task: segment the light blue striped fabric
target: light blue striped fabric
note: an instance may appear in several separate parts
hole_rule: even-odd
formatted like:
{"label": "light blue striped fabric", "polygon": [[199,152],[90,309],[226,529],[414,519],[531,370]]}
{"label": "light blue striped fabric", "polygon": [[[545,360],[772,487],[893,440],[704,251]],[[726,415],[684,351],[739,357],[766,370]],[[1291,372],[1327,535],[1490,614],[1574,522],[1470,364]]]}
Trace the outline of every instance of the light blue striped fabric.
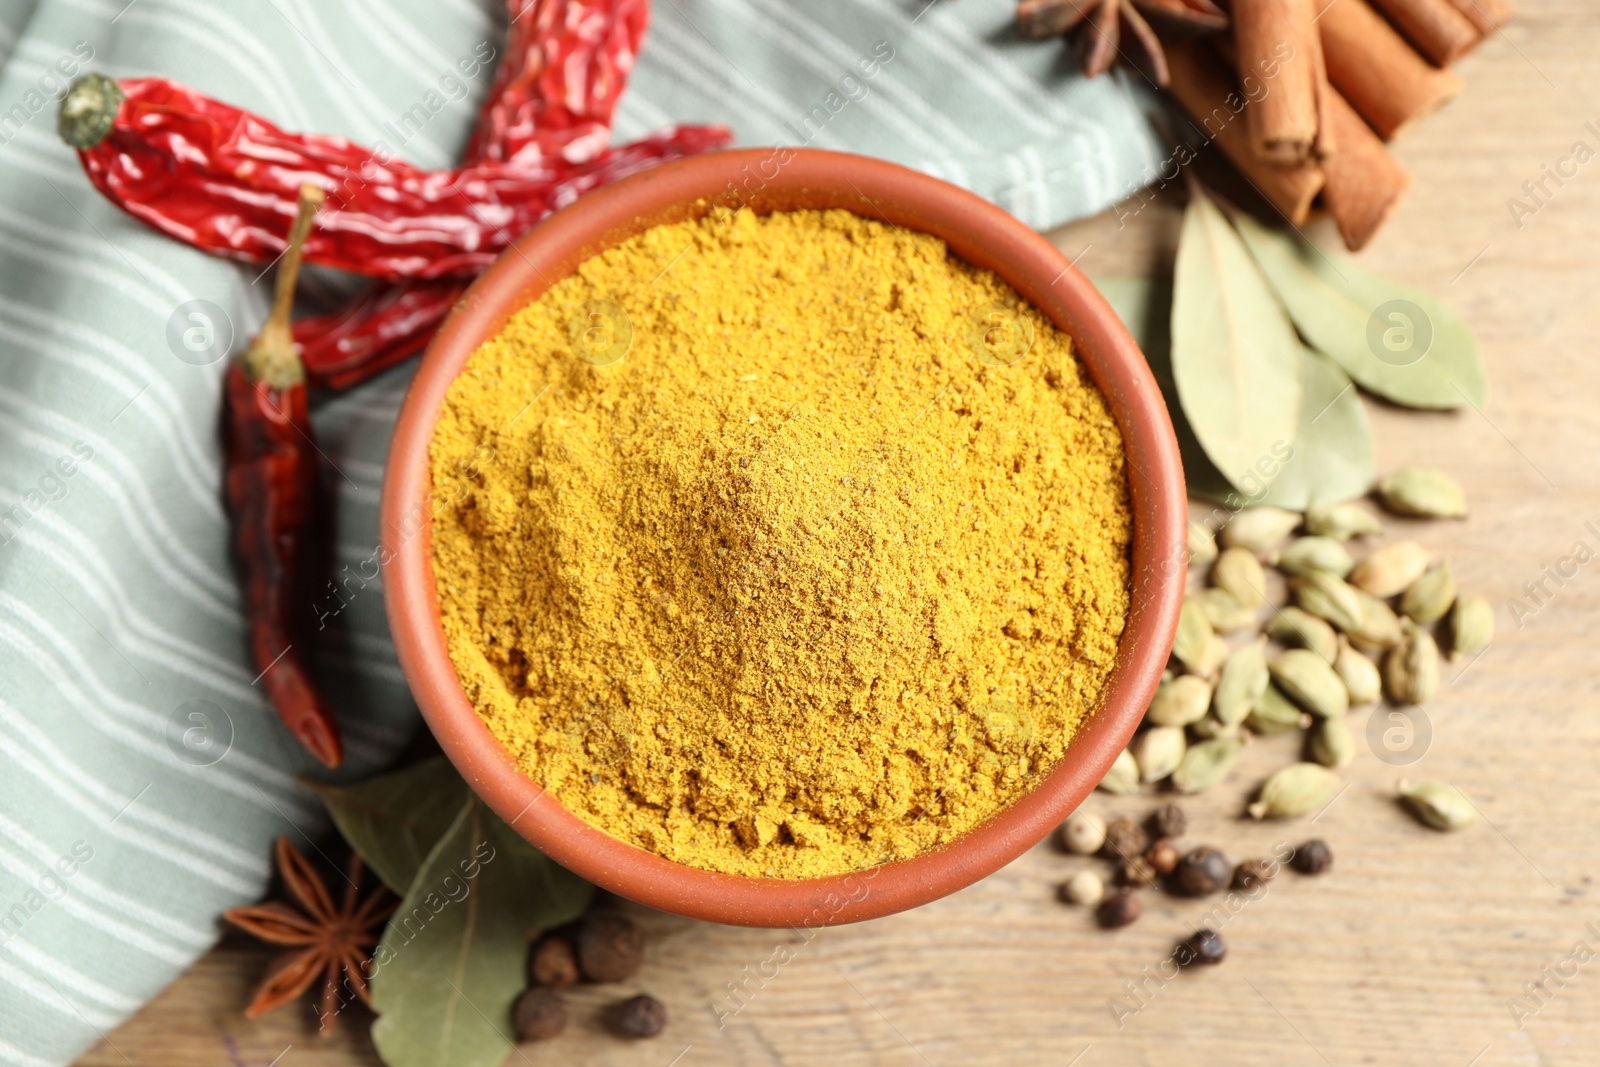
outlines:
{"label": "light blue striped fabric", "polygon": [[[136,224],[99,199],[54,133],[54,105],[69,75],[91,67],[119,76],[161,74],[262,113],[285,126],[385,142],[419,165],[444,166],[457,157],[490,71],[457,90],[456,63],[502,41],[497,0],[0,0],[0,801],[0,1062],[35,1066],[67,1062],[136,1009],[215,941],[219,911],[261,894],[273,835],[319,832],[316,803],[292,778],[315,767],[284,734],[252,681],[219,498],[218,363],[206,365],[179,341],[195,322],[178,310],[198,299],[221,307],[238,343],[262,321],[270,284],[254,271],[188,250]],[[661,0],[616,131],[625,139],[672,121],[727,121],[742,144],[801,143],[886,156],[975,188],[1038,227],[1094,211],[1134,190],[1159,153],[1140,114],[1146,102],[1119,80],[1079,81],[1059,45],[1013,41],[1007,0]],[[318,651],[345,728],[349,776],[368,774],[390,758],[418,725],[387,635],[377,583],[353,582]],[[410,374],[404,367],[314,410],[337,510],[337,562],[355,571],[375,551],[378,490],[390,423]],[[397,122],[434,88],[455,97],[420,127],[402,131]],[[348,279],[310,277],[310,296],[330,300],[352,288]]]}

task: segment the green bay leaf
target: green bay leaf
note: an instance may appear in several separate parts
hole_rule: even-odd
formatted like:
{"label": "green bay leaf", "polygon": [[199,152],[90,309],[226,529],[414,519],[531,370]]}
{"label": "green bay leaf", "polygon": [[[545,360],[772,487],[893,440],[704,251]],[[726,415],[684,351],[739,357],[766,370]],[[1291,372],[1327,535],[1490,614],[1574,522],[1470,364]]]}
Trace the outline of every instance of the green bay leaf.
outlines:
{"label": "green bay leaf", "polygon": [[1336,503],[1362,496],[1370,490],[1375,477],[1373,440],[1365,409],[1351,379],[1332,360],[1301,345],[1304,394],[1300,424],[1294,439],[1292,456],[1281,464],[1258,503],[1301,512],[1311,506]]}
{"label": "green bay leaf", "polygon": [[404,769],[347,786],[310,783],[323,801],[342,836],[396,895],[404,895],[433,846],[441,839],[470,796],[466,785],[449,761],[440,756]]}
{"label": "green bay leaf", "polygon": [[1336,260],[1300,236],[1267,226],[1242,213],[1236,221],[1239,234],[1281,298],[1299,332],[1311,346],[1335,360],[1363,389],[1408,407],[1440,409],[1483,405],[1487,397],[1487,383],[1479,347],[1470,325],[1440,301],[1409,286],[1371,274],[1343,255]]}
{"label": "green bay leaf", "polygon": [[1288,315],[1232,225],[1209,197],[1196,193],[1186,211],[1176,260],[1171,328],[1173,377],[1181,407],[1201,446],[1217,468],[1238,488],[1249,487],[1258,463],[1271,460],[1295,439],[1302,401],[1298,339]]}
{"label": "green bay leaf", "polygon": [[511,1005],[525,986],[528,943],[535,933],[574,919],[587,908],[594,887],[540,854],[474,797],[469,797],[423,862],[386,929],[374,958],[371,995],[378,1018],[371,1027],[374,1044],[387,1067],[499,1067],[512,1047]]}
{"label": "green bay leaf", "polygon": [[1174,425],[1189,494],[1224,502],[1239,495],[1206,455],[1182,411],[1172,374],[1171,357],[1172,285],[1170,281],[1121,276],[1105,276],[1091,279],[1120,318],[1144,353],[1155,380],[1162,393]]}

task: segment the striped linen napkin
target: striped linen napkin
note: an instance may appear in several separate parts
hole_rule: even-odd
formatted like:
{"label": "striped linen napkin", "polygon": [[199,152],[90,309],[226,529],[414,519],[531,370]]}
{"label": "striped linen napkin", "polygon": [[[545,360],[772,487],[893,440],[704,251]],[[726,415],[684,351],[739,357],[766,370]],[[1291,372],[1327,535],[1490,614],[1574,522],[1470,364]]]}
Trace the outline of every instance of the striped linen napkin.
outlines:
{"label": "striped linen napkin", "polygon": [[[193,252],[129,220],[94,193],[54,131],[54,107],[69,78],[85,70],[170,77],[299,129],[384,142],[418,165],[446,166],[458,156],[504,36],[500,0],[0,0],[0,872],[0,1063],[39,1067],[70,1062],[174,978],[219,936],[218,913],[263,892],[273,836],[318,832],[317,803],[292,777],[316,768],[282,730],[253,682],[220,503],[219,358],[260,326],[270,293],[259,271]],[[1039,228],[1096,211],[1142,185],[1160,157],[1140,113],[1148,101],[1117,78],[1077,79],[1059,45],[1018,42],[1009,31],[1009,0],[661,0],[615,133],[624,140],[676,121],[729,123],[741,144],[805,144],[887,157],[972,188]],[[378,487],[392,420],[411,372],[404,366],[357,390],[321,401],[314,415],[337,500],[337,563],[353,572],[318,654],[344,726],[350,777],[380,769],[419,725],[388,638],[378,584],[358,577],[376,547]],[[183,343],[195,310],[211,308],[219,326],[208,354]],[[351,290],[350,280],[312,274],[307,289],[329,300]],[[416,107],[431,90],[447,99],[437,111]]]}

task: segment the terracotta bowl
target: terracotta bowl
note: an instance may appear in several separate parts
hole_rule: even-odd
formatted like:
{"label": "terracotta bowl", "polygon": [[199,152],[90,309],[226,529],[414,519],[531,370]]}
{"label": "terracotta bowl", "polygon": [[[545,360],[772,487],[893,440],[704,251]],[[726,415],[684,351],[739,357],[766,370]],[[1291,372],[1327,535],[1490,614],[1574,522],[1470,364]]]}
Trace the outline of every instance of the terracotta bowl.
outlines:
{"label": "terracotta bowl", "polygon": [[[649,906],[709,921],[767,927],[836,924],[882,916],[932,901],[991,874],[1041,839],[1093,789],[1134,732],[1167,660],[1181,602],[1185,564],[1185,484],[1167,410],[1140,350],[1101,295],[1045,240],[996,206],[943,181],[881,161],[815,150],[759,149],[721,152],[664,165],[587,195],[523,236],[477,280],[431,344],[410,386],[395,428],[382,490],[381,527],[391,554],[382,578],[387,612],[402,669],[432,731],[473,790],[525,838],[558,862],[606,889]],[[800,880],[761,879],[714,873],[669,861],[587,826],[520,772],[471,707],[448,656],[432,574],[429,537],[429,443],[445,392],[478,345],[498,332],[508,317],[591,256],[654,225],[705,213],[714,201],[759,211],[835,207],[939,236],[965,260],[995,271],[1074,339],[1079,354],[1105,396],[1125,438],[1134,515],[1132,609],[1104,701],[1037,786],[984,823],[942,849],[852,874]]]}

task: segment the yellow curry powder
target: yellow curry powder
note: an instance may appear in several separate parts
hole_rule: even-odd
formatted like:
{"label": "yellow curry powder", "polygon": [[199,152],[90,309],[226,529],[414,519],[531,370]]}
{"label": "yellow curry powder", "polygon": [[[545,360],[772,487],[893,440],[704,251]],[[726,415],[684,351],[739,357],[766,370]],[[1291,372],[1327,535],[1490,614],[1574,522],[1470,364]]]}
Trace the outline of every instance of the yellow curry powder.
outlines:
{"label": "yellow curry powder", "polygon": [[1120,432],[1067,339],[992,273],[963,263],[939,240],[840,212],[743,213],[653,228],[590,260],[521,312],[476,352],[449,391],[431,448],[436,495],[432,556],[449,650],[469,699],[525,772],[586,823],[670,859],[713,871],[794,878],[853,870],[946,844],[1016,798],[1056,761],[1105,688],[1128,609],[1130,513]]}

